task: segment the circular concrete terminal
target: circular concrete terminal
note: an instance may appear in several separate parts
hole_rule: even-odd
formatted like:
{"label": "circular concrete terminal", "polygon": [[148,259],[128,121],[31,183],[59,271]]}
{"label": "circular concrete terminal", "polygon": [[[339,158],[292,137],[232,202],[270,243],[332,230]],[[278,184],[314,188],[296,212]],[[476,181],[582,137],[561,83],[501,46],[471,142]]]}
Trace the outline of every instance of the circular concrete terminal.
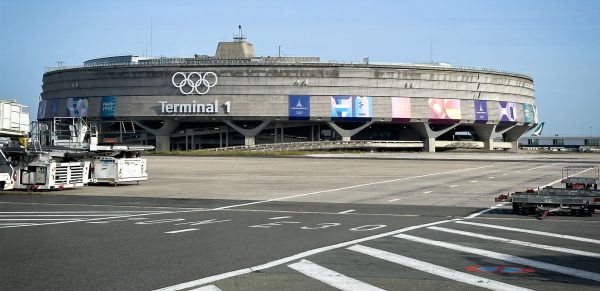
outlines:
{"label": "circular concrete terminal", "polygon": [[198,55],[188,58],[147,58],[135,56],[122,56],[95,59],[85,62],[84,66],[51,68],[43,75],[43,90],[38,115],[39,120],[61,117],[87,116],[90,120],[134,120],[138,131],[131,139],[155,145],[160,150],[213,148],[226,146],[338,140],[348,142],[359,140],[386,141],[397,147],[421,147],[428,152],[439,148],[516,148],[516,139],[537,123],[533,79],[524,75],[492,70],[455,67],[448,64],[392,64],[370,63],[365,59],[362,63],[321,62],[318,57],[255,57],[252,45],[240,37],[234,41],[220,43],[215,56]]}

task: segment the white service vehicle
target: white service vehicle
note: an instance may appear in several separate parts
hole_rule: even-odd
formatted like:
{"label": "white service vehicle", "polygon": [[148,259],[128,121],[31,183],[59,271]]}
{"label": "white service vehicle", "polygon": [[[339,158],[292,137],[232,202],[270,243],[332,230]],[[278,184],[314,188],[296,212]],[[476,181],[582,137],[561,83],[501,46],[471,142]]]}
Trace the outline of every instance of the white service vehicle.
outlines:
{"label": "white service vehicle", "polygon": [[102,157],[94,160],[93,163],[91,175],[91,183],[111,183],[116,185],[121,182],[138,182],[148,180],[148,175],[146,171],[146,159],[138,157],[134,158],[124,158]]}

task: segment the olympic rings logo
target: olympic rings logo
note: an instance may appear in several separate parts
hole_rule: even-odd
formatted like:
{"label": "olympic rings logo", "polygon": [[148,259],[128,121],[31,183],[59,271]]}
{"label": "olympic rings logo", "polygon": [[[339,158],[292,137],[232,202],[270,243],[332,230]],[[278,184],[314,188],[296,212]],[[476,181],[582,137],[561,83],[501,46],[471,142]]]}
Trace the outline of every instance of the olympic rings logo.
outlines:
{"label": "olympic rings logo", "polygon": [[218,80],[217,75],[213,72],[191,72],[187,73],[181,72],[176,72],[172,77],[172,83],[175,87],[180,89],[181,93],[185,95],[188,95],[196,93],[202,95],[206,94],[210,89],[216,85]]}

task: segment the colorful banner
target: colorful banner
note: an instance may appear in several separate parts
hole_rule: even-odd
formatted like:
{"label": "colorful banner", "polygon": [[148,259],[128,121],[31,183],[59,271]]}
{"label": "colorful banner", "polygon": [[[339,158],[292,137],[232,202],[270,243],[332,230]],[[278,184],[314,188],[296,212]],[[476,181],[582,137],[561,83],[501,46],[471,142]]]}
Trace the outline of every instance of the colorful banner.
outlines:
{"label": "colorful banner", "polygon": [[350,96],[331,96],[331,115],[332,119],[349,118],[357,118],[361,119],[366,118],[372,118],[372,97]]}
{"label": "colorful banner", "polygon": [[500,118],[499,121],[502,122],[517,122],[516,108],[516,104],[514,102],[500,101],[499,100],[498,105],[499,114]]}
{"label": "colorful banner", "polygon": [[488,120],[489,116],[488,114],[487,101],[481,100],[474,100],[475,118],[475,123],[486,123]]}
{"label": "colorful banner", "polygon": [[288,116],[289,120],[309,120],[310,116],[310,96],[304,95],[288,95]]}
{"label": "colorful banner", "polygon": [[429,110],[429,117],[430,121],[435,122],[448,122],[459,121],[462,117],[460,105],[460,100],[456,99],[432,99],[434,98],[428,100]]}
{"label": "colorful banner", "polygon": [[392,97],[392,122],[400,122],[404,123],[409,122],[412,117],[411,110],[411,105],[410,98],[402,97]]}
{"label": "colorful banner", "polygon": [[523,104],[524,118],[524,122],[528,124],[532,122],[532,113],[529,104]]}
{"label": "colorful banner", "polygon": [[68,98],[67,105],[67,109],[69,114],[68,117],[87,117],[88,115],[88,99],[86,98]]}
{"label": "colorful banner", "polygon": [[104,96],[101,101],[100,112],[100,116],[104,119],[113,119],[116,108],[116,97],[114,96]]}
{"label": "colorful banner", "polygon": [[532,105],[533,109],[534,117],[534,121],[537,125],[539,123],[538,112],[537,107],[534,105]]}

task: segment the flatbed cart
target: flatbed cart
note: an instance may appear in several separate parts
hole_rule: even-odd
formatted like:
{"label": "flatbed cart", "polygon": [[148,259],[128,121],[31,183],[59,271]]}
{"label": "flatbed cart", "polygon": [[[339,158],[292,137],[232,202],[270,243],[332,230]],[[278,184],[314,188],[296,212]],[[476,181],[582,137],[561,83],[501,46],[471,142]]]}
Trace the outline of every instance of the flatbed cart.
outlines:
{"label": "flatbed cart", "polygon": [[535,190],[531,188],[524,192],[517,192],[506,194],[502,194],[495,199],[496,202],[512,202],[512,209],[513,213],[523,215],[535,214],[541,220],[551,213],[558,212],[570,212],[574,216],[589,216],[593,215],[595,210],[600,210],[600,192],[597,188],[600,177],[599,167],[595,166],[570,166],[563,168],[561,183],[565,185],[565,188],[556,188],[549,186]]}

